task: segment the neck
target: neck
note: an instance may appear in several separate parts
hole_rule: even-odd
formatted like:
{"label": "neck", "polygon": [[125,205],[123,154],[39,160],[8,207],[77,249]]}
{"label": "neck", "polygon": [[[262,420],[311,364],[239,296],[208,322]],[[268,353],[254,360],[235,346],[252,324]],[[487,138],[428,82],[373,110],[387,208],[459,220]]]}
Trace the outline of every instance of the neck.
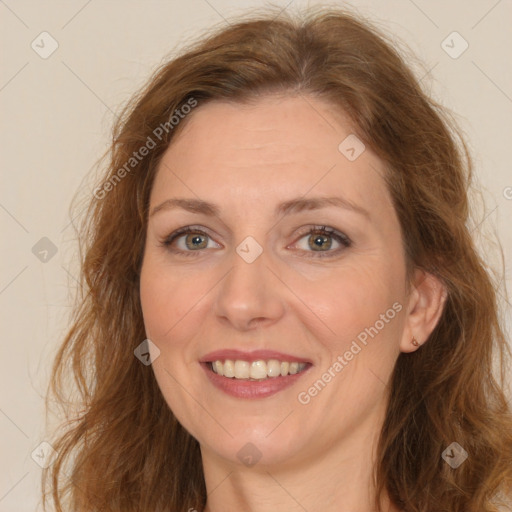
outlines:
{"label": "neck", "polygon": [[[374,497],[375,495],[373,473],[377,435],[379,431],[371,421],[364,425],[359,425],[355,431],[336,446],[330,446],[322,453],[311,454],[293,462],[265,466],[258,464],[250,468],[221,458],[202,448],[203,465],[208,498],[204,512],[223,512],[227,510],[242,510],[250,512],[274,512],[278,511],[299,512],[318,510],[325,512],[375,512]],[[382,512],[400,512],[391,504],[387,495],[381,498]]]}

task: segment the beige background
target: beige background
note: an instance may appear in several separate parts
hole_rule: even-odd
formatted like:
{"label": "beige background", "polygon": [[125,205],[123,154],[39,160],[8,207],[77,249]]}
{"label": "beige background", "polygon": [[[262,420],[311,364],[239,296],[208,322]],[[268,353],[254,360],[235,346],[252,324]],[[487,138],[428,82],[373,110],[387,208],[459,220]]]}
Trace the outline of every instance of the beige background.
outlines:
{"label": "beige background", "polygon": [[[1,464],[0,481],[0,511],[40,511],[39,488],[40,468],[30,456],[45,438],[43,404],[50,362],[66,329],[72,289],[77,271],[69,209],[71,198],[106,146],[114,114],[165,57],[175,54],[191,37],[197,37],[201,29],[225,23],[227,18],[265,4],[261,2],[228,0],[148,1],[28,1],[0,0],[0,32],[3,64],[0,71],[1,157],[0,221],[2,232],[0,279],[0,309],[2,319],[0,421]],[[512,262],[512,231],[508,220],[512,214],[512,177],[509,150],[512,139],[511,2],[504,0],[413,0],[355,0],[350,4],[404,41],[423,62],[423,68],[414,66],[433,96],[455,112],[473,151],[478,178],[484,187],[487,210],[480,212],[479,222],[491,238],[477,241],[486,255],[492,248],[494,230],[501,238],[508,270]],[[470,46],[456,59],[446,53],[441,42],[456,30]],[[58,44],[56,51],[45,60],[31,47],[32,41],[40,53],[52,49],[49,36],[38,36],[46,30]],[[308,1],[274,2],[291,11],[307,5]],[[44,236],[57,248],[57,254],[44,256]],[[460,51],[463,40],[454,39],[452,53]],[[510,326],[510,305],[505,313]]]}

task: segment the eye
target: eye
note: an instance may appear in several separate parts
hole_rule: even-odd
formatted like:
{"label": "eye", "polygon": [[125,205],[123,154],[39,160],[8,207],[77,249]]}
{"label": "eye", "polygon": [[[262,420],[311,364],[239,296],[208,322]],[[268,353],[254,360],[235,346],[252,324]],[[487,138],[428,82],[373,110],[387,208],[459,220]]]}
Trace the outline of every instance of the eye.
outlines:
{"label": "eye", "polygon": [[[299,248],[306,253],[312,253],[307,257],[327,257],[336,255],[341,251],[350,246],[352,242],[346,235],[331,228],[324,226],[315,226],[302,233],[300,240],[306,239],[306,248]],[[162,246],[166,247],[171,252],[186,256],[194,256],[202,252],[202,249],[213,248],[208,246],[209,241],[214,243],[210,236],[203,230],[194,226],[188,226],[176,230],[161,242]],[[331,251],[333,240],[340,246]]]}
{"label": "eye", "polygon": [[[310,257],[328,257],[339,254],[338,253],[351,245],[351,240],[346,235],[326,226],[316,226],[310,229],[304,234],[307,236],[302,236],[300,240],[305,239],[306,241],[306,247],[301,249],[307,252],[311,252]],[[331,250],[333,243],[333,239],[340,247]]]}
{"label": "eye", "polygon": [[[177,230],[167,237],[161,244],[173,252],[182,254],[186,256],[194,256],[194,252],[200,252],[200,250],[209,248],[208,243],[209,235],[201,229],[191,226],[185,227]],[[173,247],[177,244],[177,248]]]}

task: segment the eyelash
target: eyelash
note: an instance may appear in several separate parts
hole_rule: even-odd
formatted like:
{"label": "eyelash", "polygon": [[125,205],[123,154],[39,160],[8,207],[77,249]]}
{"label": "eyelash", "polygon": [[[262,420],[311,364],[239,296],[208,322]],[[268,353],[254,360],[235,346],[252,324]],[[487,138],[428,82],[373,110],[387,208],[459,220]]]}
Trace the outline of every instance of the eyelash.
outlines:
{"label": "eyelash", "polygon": [[[331,257],[337,254],[345,248],[351,247],[352,241],[345,235],[327,226],[313,226],[301,234],[299,240],[303,238],[307,235],[317,234],[330,236],[338,242],[344,247],[331,251],[305,251],[303,252],[313,253],[309,256],[315,258]],[[191,256],[194,257],[198,253],[202,252],[202,250],[192,251],[185,251],[172,249],[170,245],[182,235],[189,234],[196,234],[210,238],[211,238],[206,232],[199,228],[194,226],[186,226],[175,231],[167,237],[161,242],[162,246],[175,253],[179,253],[187,257]]]}

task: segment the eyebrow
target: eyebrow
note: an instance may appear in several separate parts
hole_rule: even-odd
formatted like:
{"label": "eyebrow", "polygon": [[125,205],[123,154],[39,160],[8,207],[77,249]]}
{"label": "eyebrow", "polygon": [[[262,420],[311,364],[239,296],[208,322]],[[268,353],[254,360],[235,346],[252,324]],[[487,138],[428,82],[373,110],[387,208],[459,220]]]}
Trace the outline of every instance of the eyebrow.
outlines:
{"label": "eyebrow", "polygon": [[[274,213],[275,216],[283,216],[308,210],[316,210],[329,207],[336,207],[352,211],[361,215],[370,221],[370,215],[368,211],[361,206],[343,197],[332,196],[328,197],[296,198],[283,202],[276,206]],[[202,200],[190,198],[172,198],[166,200],[151,210],[150,217],[161,211],[166,211],[180,208],[190,212],[220,218],[221,211],[218,205]]]}

